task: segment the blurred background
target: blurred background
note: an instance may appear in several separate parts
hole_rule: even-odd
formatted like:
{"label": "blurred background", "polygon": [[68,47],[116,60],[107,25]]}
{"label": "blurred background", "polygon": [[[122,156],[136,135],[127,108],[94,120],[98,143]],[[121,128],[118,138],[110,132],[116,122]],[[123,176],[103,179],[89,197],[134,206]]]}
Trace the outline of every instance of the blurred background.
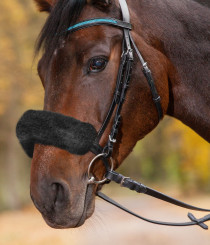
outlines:
{"label": "blurred background", "polygon": [[[152,225],[143,223],[100,201],[96,203],[96,214],[84,227],[76,230],[57,231],[47,227],[40,215],[34,208],[31,202],[29,190],[30,172],[30,159],[26,157],[15,136],[16,123],[24,111],[30,108],[37,109],[42,109],[44,92],[38,77],[34,60],[34,45],[43,24],[48,15],[38,13],[32,0],[12,0],[8,1],[0,1],[0,101],[0,245],[22,244],[95,244],[99,242],[104,245],[108,242],[126,244],[130,242],[134,244],[189,244],[197,244],[202,241],[202,244],[210,244],[210,232],[205,233],[197,228],[184,228],[184,229],[156,227]],[[162,191],[197,205],[210,206],[210,149],[209,144],[187,127],[178,121],[168,117],[164,119],[154,131],[138,144],[130,156],[124,163],[120,170],[124,174]],[[113,185],[106,188],[105,192],[116,198],[135,211],[145,215],[151,214],[151,218],[183,220],[187,211],[180,210],[158,201],[145,197],[139,197]]]}

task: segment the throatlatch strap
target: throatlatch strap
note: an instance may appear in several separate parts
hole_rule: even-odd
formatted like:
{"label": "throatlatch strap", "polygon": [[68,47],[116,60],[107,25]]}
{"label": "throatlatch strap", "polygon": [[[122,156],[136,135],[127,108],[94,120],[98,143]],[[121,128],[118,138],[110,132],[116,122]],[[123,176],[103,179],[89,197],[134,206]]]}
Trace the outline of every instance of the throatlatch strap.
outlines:
{"label": "throatlatch strap", "polygon": [[159,122],[163,117],[163,112],[161,104],[161,99],[157,91],[154,80],[152,74],[152,73],[147,64],[147,62],[145,62],[133,39],[130,33],[130,38],[135,51],[142,65],[143,69],[143,73],[148,82],[152,95],[153,99],[153,101],[155,104],[158,114]]}

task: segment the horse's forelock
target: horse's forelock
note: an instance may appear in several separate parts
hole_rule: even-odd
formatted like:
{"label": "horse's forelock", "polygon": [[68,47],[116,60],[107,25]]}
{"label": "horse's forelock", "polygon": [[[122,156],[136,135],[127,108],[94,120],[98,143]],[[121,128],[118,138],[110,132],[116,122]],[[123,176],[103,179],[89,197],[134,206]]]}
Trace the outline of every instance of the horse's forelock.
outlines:
{"label": "horse's forelock", "polygon": [[[68,27],[74,24],[80,15],[80,14],[86,3],[86,0],[59,0],[51,9],[51,11],[48,17],[46,22],[41,31],[39,37],[37,41],[35,53],[38,54],[41,49],[44,51],[46,60],[49,61],[55,49],[58,48],[61,39],[63,39],[67,36],[67,32],[64,32]],[[63,33],[65,34],[60,34]]]}
{"label": "horse's forelock", "polygon": [[34,0],[40,12],[50,12],[52,8],[52,7],[55,3],[56,0]]}
{"label": "horse's forelock", "polygon": [[[43,49],[47,63],[49,62],[55,49],[59,47],[60,41],[66,38],[68,35],[68,33],[64,31],[70,26],[75,24],[81,13],[83,9],[86,4],[90,4],[103,11],[106,12],[110,10],[110,7],[114,1],[110,0],[52,0],[35,0],[39,7],[41,11],[48,11],[49,15],[46,22],[41,31],[38,39],[36,44],[35,55],[37,55],[41,49]],[[112,10],[115,15],[117,10],[119,8]]]}

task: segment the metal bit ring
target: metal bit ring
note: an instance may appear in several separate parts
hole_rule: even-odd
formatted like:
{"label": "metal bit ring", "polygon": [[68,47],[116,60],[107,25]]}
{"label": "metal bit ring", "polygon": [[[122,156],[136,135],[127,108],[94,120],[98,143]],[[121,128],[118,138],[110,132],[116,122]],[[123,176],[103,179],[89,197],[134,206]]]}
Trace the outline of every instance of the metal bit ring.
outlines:
{"label": "metal bit ring", "polygon": [[[96,160],[102,157],[105,157],[106,155],[106,153],[102,153],[98,155],[93,158],[89,165],[88,170],[88,184],[102,184],[106,182],[107,178],[102,179],[104,180],[97,181],[96,182],[95,177],[91,176],[91,169],[93,165]],[[113,160],[110,156],[110,163],[111,171],[113,170],[114,166]]]}

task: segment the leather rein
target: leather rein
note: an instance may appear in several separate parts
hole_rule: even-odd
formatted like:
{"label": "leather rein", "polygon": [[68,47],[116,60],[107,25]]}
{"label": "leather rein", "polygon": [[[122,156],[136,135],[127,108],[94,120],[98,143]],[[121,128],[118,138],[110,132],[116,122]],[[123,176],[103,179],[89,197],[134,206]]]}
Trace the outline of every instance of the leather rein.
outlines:
{"label": "leather rein", "polygon": [[[163,117],[163,111],[161,105],[161,99],[157,91],[152,74],[147,64],[144,60],[133,39],[130,32],[132,30],[132,26],[130,23],[130,15],[126,0],[119,0],[123,18],[123,21],[112,18],[97,18],[84,21],[68,28],[66,32],[73,32],[96,25],[109,25],[123,29],[123,33],[122,52],[115,90],[112,102],[110,107],[93,146],[91,150],[96,156],[91,162],[88,169],[89,185],[94,184],[99,184],[108,183],[112,181],[138,193],[142,193],[184,208],[199,211],[210,212],[210,209],[204,209],[187,204],[148,187],[118,173],[113,170],[114,166],[112,156],[114,144],[117,142],[117,135],[121,120],[121,112],[125,99],[128,88],[130,84],[130,79],[132,71],[132,67],[134,60],[134,56],[133,52],[135,51],[142,66],[142,70],[145,76],[150,88],[153,100],[157,110],[158,119],[161,120]],[[190,226],[197,225],[204,229],[208,229],[208,226],[203,222],[210,221],[210,214],[202,218],[198,219],[192,214],[188,212],[188,218],[192,221],[180,223],[178,223],[157,221],[145,218],[139,215],[134,213],[113,200],[101,192],[97,192],[97,196],[113,205],[130,214],[145,221],[155,224],[170,226]],[[106,169],[105,179],[97,181],[91,172],[91,171],[95,163],[98,159],[102,160]],[[113,124],[105,147],[100,147],[99,142],[113,116],[114,115]]]}

